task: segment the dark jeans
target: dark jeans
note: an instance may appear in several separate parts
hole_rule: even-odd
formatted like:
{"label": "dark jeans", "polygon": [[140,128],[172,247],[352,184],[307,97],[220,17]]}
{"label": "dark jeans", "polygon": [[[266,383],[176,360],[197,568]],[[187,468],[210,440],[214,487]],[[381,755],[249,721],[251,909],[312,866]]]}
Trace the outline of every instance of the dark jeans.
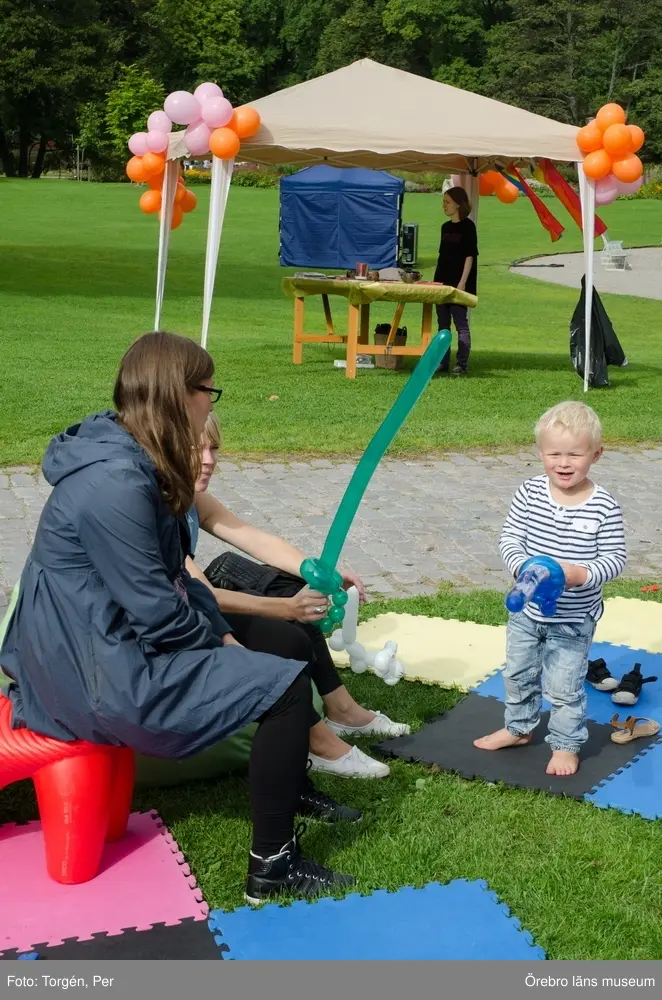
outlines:
{"label": "dark jeans", "polygon": [[[463,369],[467,368],[471,345],[471,338],[468,317],[468,307],[459,305],[438,304],[436,308],[439,330],[451,329],[451,318],[455,325],[458,336],[458,343],[456,359],[457,366]],[[438,368],[442,371],[448,371],[450,367],[450,348]]]}
{"label": "dark jeans", "polygon": [[314,679],[320,695],[328,694],[341,685],[323,636],[318,627],[251,615],[225,614],[224,618],[233,630],[235,639],[251,650],[306,662],[307,668],[262,717],[253,740],[249,769],[249,773],[253,834],[252,851],[263,857],[275,854],[293,835],[294,819],[305,784],[309,742],[309,728],[321,719],[313,707],[310,677]]}

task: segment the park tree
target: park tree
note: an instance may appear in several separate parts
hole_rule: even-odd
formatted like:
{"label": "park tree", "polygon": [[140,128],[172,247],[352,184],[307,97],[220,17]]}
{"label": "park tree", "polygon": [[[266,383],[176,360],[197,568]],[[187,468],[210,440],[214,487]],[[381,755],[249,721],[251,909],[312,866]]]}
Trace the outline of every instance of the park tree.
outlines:
{"label": "park tree", "polygon": [[[76,128],[77,115],[81,105],[104,90],[110,78],[115,55],[115,39],[111,28],[101,20],[98,0],[0,0],[0,156],[5,174],[27,177],[31,168],[32,176],[40,176],[49,141],[65,147]],[[30,168],[30,149],[36,141],[38,145],[36,161]],[[13,153],[18,145],[18,163]]]}
{"label": "park tree", "polygon": [[255,82],[262,68],[262,55],[252,43],[242,20],[241,0],[158,0],[148,17],[152,31],[152,46],[149,58],[151,70],[163,83],[167,92],[180,89],[193,90],[197,84],[206,80],[217,82],[233,103],[242,103],[254,95]]}

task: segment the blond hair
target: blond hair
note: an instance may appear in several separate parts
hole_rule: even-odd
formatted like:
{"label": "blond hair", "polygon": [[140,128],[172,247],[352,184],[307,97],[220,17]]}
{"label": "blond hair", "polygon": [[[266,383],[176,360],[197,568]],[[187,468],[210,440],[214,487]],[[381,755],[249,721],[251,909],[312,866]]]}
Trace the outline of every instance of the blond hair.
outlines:
{"label": "blond hair", "polygon": [[587,435],[592,445],[599,449],[602,443],[602,427],[598,416],[592,408],[581,402],[571,401],[564,401],[547,410],[540,418],[535,427],[535,438],[539,445],[542,434],[552,430],[564,430],[576,435]]}
{"label": "blond hair", "polygon": [[211,411],[206,421],[202,437],[204,443],[208,443],[209,447],[215,450],[221,449],[221,431],[219,422],[215,413]]}
{"label": "blond hair", "polygon": [[188,338],[164,332],[144,334],[132,344],[123,357],[115,384],[114,401],[120,422],[153,460],[163,497],[175,514],[182,514],[189,510],[194,500],[194,486],[200,472],[201,459],[199,446],[187,408],[187,393],[195,390],[196,386],[213,376],[214,364],[208,352]]}

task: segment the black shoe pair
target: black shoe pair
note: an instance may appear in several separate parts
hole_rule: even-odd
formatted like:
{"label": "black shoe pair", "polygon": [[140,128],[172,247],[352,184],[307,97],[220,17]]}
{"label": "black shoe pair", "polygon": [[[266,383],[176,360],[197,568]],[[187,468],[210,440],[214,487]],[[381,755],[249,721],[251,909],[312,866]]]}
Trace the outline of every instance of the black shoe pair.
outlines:
{"label": "black shoe pair", "polygon": [[[270,897],[285,893],[307,897],[314,896],[334,888],[344,888],[355,884],[354,876],[338,874],[317,863],[303,858],[298,845],[299,838],[305,829],[305,824],[300,824],[292,840],[282,848],[278,854],[264,859],[250,852],[245,897],[248,902],[255,905]],[[361,811],[341,804],[315,787],[307,776],[298,811],[301,816],[332,823],[342,821],[357,822],[362,819]]]}
{"label": "black shoe pair", "polygon": [[612,692],[611,698],[614,703],[630,706],[636,704],[640,696],[643,684],[657,681],[657,677],[643,678],[641,674],[641,664],[635,663],[633,669],[624,675],[620,683],[611,675],[603,658],[593,661],[589,661],[587,676],[587,680],[597,691]]}

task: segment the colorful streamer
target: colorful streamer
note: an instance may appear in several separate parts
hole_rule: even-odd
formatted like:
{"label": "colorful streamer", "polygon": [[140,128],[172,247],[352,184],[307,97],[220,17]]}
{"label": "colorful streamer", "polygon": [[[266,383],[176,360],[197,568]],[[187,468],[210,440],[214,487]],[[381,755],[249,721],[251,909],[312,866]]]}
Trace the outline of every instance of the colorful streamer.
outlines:
{"label": "colorful streamer", "polygon": [[[551,161],[543,158],[540,163],[544,181],[551,189],[564,206],[579,228],[583,231],[580,199],[570,185],[565,181]],[[596,214],[594,238],[598,238],[607,231],[607,227]]]}

